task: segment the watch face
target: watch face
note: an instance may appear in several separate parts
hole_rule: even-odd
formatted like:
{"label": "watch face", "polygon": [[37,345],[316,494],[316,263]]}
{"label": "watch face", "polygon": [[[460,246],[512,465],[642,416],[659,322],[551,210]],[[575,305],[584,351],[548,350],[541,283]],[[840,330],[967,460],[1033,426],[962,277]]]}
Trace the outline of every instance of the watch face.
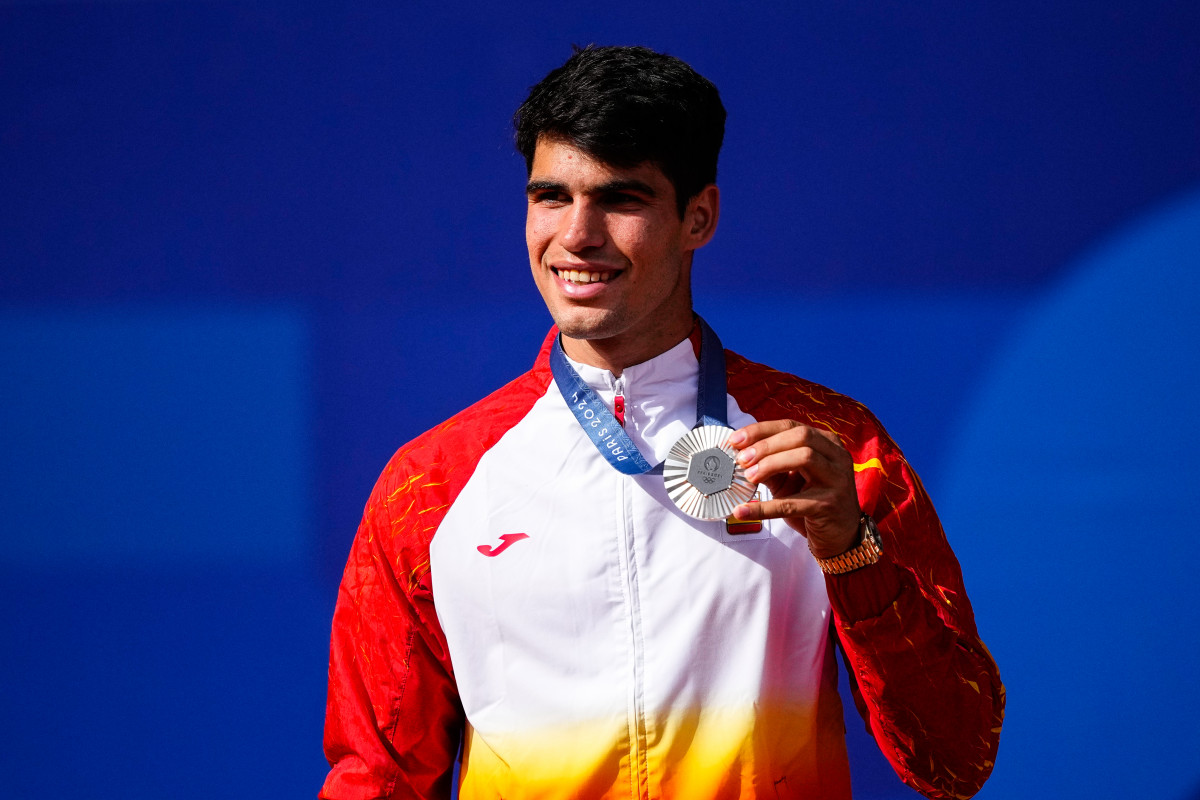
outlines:
{"label": "watch face", "polygon": [[863,534],[864,538],[870,538],[871,540],[878,549],[882,550],[882,540],[877,527],[873,519],[869,516],[865,516],[864,521],[864,530]]}
{"label": "watch face", "polygon": [[663,473],[665,487],[673,502],[685,513],[698,519],[709,520],[726,519],[736,506],[753,498],[758,485],[749,481],[735,459],[736,452],[727,442],[734,429],[722,426],[703,426],[694,429],[684,436],[674,445],[664,461]]}

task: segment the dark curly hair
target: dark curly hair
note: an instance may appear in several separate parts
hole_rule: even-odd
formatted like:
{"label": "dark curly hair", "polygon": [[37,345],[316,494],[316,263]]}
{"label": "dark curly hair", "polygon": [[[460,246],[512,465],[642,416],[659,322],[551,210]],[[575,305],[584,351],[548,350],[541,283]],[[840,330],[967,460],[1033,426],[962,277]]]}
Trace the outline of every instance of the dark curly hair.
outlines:
{"label": "dark curly hair", "polygon": [[658,166],[675,188],[680,216],[691,198],[716,179],[718,155],[723,141],[726,113],[715,86],[681,60],[643,47],[589,47],[576,48],[572,56],[535,86],[513,117],[517,146],[531,172],[536,145],[541,136],[565,141],[603,162],[626,169],[648,161]]}

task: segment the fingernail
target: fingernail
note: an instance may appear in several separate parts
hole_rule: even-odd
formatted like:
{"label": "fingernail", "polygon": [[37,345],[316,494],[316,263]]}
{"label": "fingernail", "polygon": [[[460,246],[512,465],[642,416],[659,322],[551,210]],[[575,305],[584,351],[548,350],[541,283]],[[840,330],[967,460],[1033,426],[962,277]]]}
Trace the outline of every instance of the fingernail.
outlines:
{"label": "fingernail", "polygon": [[753,459],[755,455],[755,451],[753,447],[740,451],[737,456],[737,462],[744,466],[750,463]]}
{"label": "fingernail", "polygon": [[729,438],[729,443],[736,447],[746,441],[746,434],[741,431],[735,431]]}
{"label": "fingernail", "polygon": [[759,469],[759,465],[755,465],[748,468],[745,473],[747,478],[753,481],[756,480]]}

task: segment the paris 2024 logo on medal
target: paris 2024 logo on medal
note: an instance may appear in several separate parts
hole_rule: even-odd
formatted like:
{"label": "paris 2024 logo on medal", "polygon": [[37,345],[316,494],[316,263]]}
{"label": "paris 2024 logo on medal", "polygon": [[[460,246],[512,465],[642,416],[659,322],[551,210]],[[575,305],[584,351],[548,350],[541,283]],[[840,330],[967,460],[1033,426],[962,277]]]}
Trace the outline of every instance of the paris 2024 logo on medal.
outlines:
{"label": "paris 2024 logo on medal", "polygon": [[734,460],[723,450],[712,448],[691,456],[687,477],[687,482],[707,496],[727,489],[732,485],[735,466]]}

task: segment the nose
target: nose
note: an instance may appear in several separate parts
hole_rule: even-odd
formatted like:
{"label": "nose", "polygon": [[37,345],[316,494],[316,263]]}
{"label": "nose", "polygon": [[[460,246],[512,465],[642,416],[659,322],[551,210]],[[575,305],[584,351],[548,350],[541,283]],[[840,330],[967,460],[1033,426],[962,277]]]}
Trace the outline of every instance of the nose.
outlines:
{"label": "nose", "polygon": [[605,233],[602,212],[593,203],[584,198],[573,202],[563,220],[560,236],[560,241],[564,248],[571,253],[602,246],[605,240]]}

